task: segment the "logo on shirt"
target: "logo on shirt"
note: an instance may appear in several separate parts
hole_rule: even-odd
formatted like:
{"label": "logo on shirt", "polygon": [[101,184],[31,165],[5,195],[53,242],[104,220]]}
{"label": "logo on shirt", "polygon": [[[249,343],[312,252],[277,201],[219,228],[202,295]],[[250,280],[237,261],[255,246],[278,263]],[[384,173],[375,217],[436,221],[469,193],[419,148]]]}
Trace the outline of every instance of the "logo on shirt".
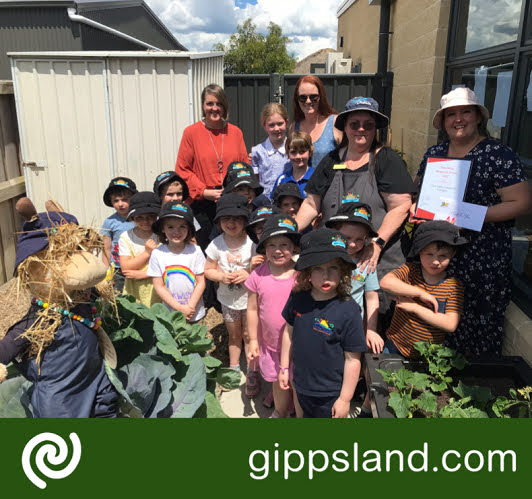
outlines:
{"label": "logo on shirt", "polygon": [[337,247],[341,247],[345,249],[346,249],[346,242],[341,236],[337,235],[338,236],[334,236],[331,238],[332,242],[332,246]]}
{"label": "logo on shirt", "polygon": [[283,227],[295,232],[295,227],[294,223],[290,220],[286,218],[284,220],[280,219],[279,222],[279,226]]}
{"label": "logo on shirt", "polygon": [[327,335],[331,335],[333,331],[334,327],[334,323],[329,323],[327,320],[318,318],[314,318],[314,323],[313,330],[320,332]]}
{"label": "logo on shirt", "polygon": [[350,202],[359,202],[360,197],[359,196],[359,195],[351,193],[349,193],[342,197],[342,204]]}
{"label": "logo on shirt", "polygon": [[364,275],[360,274],[353,274],[352,277],[353,280],[360,282],[365,282],[365,278]]}
{"label": "logo on shirt", "polygon": [[443,201],[441,205],[441,207],[447,207],[449,206],[449,202],[447,202]]}

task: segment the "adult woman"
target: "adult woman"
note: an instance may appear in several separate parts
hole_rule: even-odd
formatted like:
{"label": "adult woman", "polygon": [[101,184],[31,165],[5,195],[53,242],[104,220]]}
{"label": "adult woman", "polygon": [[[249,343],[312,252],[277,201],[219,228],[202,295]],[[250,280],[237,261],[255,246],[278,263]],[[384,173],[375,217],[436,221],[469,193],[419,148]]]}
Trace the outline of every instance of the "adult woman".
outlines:
{"label": "adult woman", "polygon": [[[323,159],[306,186],[307,197],[303,203],[297,216],[297,220],[300,230],[304,230],[321,211],[324,220],[335,214],[342,202],[357,201],[369,204],[373,212],[373,223],[377,230],[379,237],[367,246],[360,264],[362,268],[368,267],[371,272],[377,267],[379,278],[405,261],[400,242],[401,228],[411,206],[411,194],[416,191],[414,184],[400,157],[390,148],[382,147],[377,140],[377,128],[385,128],[388,124],[388,118],[378,111],[378,104],[374,99],[363,97],[355,97],[346,104],[345,111],[339,114],[334,126],[342,131],[345,137],[340,148],[331,152]],[[390,302],[389,297],[383,294],[381,298],[380,313],[388,312]]]}
{"label": "adult woman", "polygon": [[176,172],[186,181],[193,201],[191,205],[195,216],[201,226],[196,235],[200,248],[205,249],[208,244],[216,209],[215,203],[221,195],[223,180],[229,164],[234,161],[247,161],[247,153],[241,130],[226,121],[229,110],[227,99],[224,91],[219,85],[211,84],[203,89],[201,97],[203,118],[194,124],[189,126],[184,130],[179,149],[176,164]]}
{"label": "adult woman", "polygon": [[300,78],[296,84],[292,105],[293,117],[294,121],[290,127],[290,131],[299,130],[306,132],[311,136],[314,148],[314,153],[309,165],[316,168],[321,160],[341,142],[342,132],[334,127],[337,114],[333,107],[328,102],[324,86],[320,79],[313,75],[307,75]]}
{"label": "adult woman", "polygon": [[488,207],[483,227],[481,232],[470,231],[466,234],[470,241],[465,250],[452,260],[450,271],[464,283],[464,314],[456,332],[448,336],[446,342],[452,347],[471,357],[501,354],[501,343],[503,331],[504,313],[510,299],[511,255],[511,237],[510,230],[514,219],[530,210],[532,199],[524,171],[516,155],[506,146],[490,138],[486,128],[489,115],[487,109],[480,104],[474,92],[467,88],[458,88],[441,97],[441,107],[433,117],[433,126],[445,135],[445,141],[428,149],[424,156],[415,180],[417,184],[422,183],[428,156],[462,158],[471,161],[471,170],[464,201]]}

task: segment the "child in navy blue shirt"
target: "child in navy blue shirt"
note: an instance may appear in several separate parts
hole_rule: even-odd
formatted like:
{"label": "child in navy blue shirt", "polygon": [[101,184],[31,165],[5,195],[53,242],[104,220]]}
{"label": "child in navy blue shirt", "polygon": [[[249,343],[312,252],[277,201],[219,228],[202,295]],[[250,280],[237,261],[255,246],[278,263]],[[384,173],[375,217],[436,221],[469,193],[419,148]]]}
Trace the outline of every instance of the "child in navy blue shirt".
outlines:
{"label": "child in navy blue shirt", "polygon": [[289,389],[289,367],[293,364],[293,383],[304,417],[344,418],[348,416],[351,402],[359,377],[361,364],[361,354],[367,349],[360,309],[350,295],[351,273],[354,265],[346,250],[348,242],[340,232],[324,228],[305,234],[301,240],[301,254],[294,268],[299,272],[297,282],[282,312],[287,324],[283,335],[279,379],[281,389]]}

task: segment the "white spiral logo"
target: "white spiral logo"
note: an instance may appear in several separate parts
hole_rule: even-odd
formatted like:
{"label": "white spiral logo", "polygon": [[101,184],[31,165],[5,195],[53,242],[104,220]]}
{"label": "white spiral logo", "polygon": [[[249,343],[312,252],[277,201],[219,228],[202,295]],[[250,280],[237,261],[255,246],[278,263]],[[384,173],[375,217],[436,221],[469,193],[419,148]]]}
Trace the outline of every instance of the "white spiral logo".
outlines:
{"label": "white spiral logo", "polygon": [[63,464],[66,460],[68,456],[68,446],[64,439],[54,433],[44,432],[33,437],[26,445],[23,451],[22,458],[22,464],[25,474],[32,483],[41,489],[46,488],[47,483],[37,476],[33,470],[31,464],[31,455],[33,450],[43,442],[54,442],[42,445],[37,451],[35,458],[35,463],[37,468],[44,476],[54,479],[61,479],[70,475],[76,468],[79,463],[81,455],[81,445],[79,437],[75,432],[69,435],[73,447],[73,451],[71,460],[65,468],[57,471],[50,469],[44,460],[45,456],[48,462],[55,466]]}

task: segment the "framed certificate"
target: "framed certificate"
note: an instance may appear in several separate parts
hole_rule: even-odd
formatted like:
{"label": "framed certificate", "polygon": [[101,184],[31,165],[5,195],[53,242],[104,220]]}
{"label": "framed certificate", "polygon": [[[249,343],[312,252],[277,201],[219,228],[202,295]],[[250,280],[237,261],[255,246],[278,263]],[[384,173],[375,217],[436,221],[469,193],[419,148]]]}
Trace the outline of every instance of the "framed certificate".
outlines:
{"label": "framed certificate", "polygon": [[414,217],[427,220],[446,220],[460,227],[481,231],[487,207],[463,202],[471,170],[471,160],[432,157],[428,159]]}

